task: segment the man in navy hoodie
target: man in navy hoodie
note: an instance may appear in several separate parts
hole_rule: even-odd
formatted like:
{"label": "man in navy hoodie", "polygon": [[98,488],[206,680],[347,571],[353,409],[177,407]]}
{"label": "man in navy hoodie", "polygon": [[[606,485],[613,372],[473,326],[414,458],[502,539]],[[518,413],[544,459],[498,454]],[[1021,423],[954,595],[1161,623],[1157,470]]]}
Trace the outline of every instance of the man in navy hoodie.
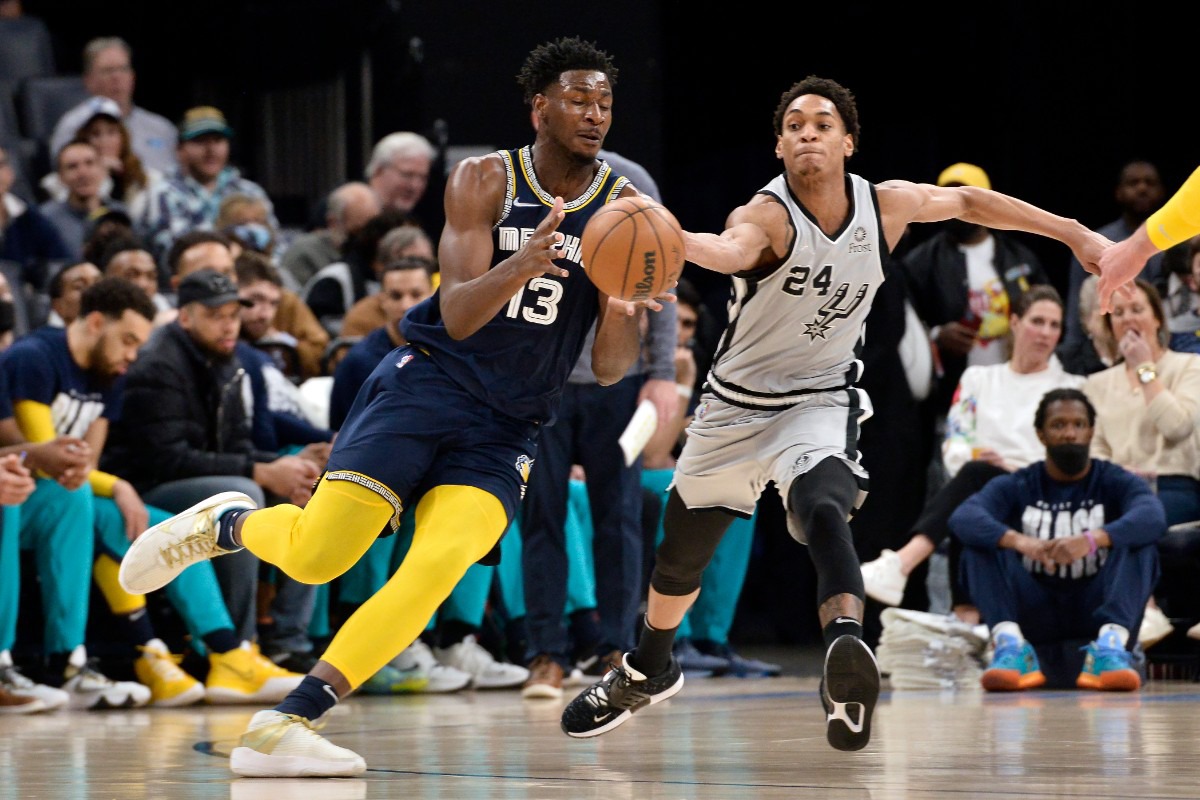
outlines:
{"label": "man in navy hoodie", "polygon": [[1088,458],[1096,411],[1086,396],[1076,389],[1056,389],[1045,393],[1033,419],[1040,440],[1046,447],[1046,459],[993,480],[954,511],[948,525],[965,546],[960,573],[991,632],[995,656],[980,680],[988,691],[1012,691],[1038,687],[1045,682],[1033,645],[1093,636],[1075,685],[1087,689],[1132,691],[1140,688],[1140,676],[1132,665],[1130,631],[1138,631],[1144,608],[1160,573],[1155,544],[1167,529],[1162,505],[1143,479],[1108,461]]}

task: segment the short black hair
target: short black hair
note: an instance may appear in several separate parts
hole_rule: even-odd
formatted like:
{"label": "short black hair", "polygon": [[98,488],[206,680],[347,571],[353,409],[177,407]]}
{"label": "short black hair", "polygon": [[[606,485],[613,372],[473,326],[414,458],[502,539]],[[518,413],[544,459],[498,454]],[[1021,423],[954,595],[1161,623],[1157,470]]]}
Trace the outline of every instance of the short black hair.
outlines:
{"label": "short black hair", "polygon": [[847,133],[851,136],[855,152],[860,148],[860,131],[858,113],[855,98],[851,91],[834,80],[813,75],[809,75],[782,93],[780,102],[774,114],[774,131],[777,136],[782,134],[784,116],[788,107],[797,97],[808,94],[819,95],[833,102],[845,126]]}
{"label": "short black hair", "polygon": [[422,256],[405,256],[389,262],[384,266],[380,274],[381,279],[384,274],[395,271],[423,270],[430,281],[438,269],[436,262]]}
{"label": "short black hair", "polygon": [[60,299],[63,295],[65,288],[65,275],[70,270],[85,264],[94,263],[84,259],[66,264],[54,272],[51,276],[47,286],[47,295],[52,300]]}
{"label": "short black hair", "polygon": [[531,104],[534,97],[559,80],[563,72],[575,70],[593,70],[605,73],[611,86],[616,87],[618,71],[609,55],[595,44],[576,37],[562,37],[538,46],[530,52],[516,78],[523,92],[523,98],[526,104]]}
{"label": "short black hair", "polygon": [[134,236],[120,236],[107,242],[95,264],[103,271],[106,271],[108,265],[119,254],[129,251],[141,251],[150,253],[150,249],[141,240]]}
{"label": "short black hair", "polygon": [[215,231],[199,230],[191,230],[175,239],[170,248],[167,255],[167,264],[171,275],[177,274],[178,264],[184,252],[196,245],[209,242],[222,244],[228,248],[232,245],[228,237]]}
{"label": "short black hair", "polygon": [[156,311],[154,304],[145,292],[130,281],[117,277],[106,277],[85,290],[81,295],[80,318],[97,311],[112,319],[119,319],[130,309],[153,323]]}
{"label": "short black hair", "polygon": [[1051,390],[1044,394],[1035,412],[1035,429],[1040,431],[1044,427],[1049,406],[1055,402],[1066,401],[1077,401],[1083,403],[1087,412],[1089,425],[1094,426],[1096,417],[1096,409],[1085,393],[1078,389],[1072,388],[1058,388]]}

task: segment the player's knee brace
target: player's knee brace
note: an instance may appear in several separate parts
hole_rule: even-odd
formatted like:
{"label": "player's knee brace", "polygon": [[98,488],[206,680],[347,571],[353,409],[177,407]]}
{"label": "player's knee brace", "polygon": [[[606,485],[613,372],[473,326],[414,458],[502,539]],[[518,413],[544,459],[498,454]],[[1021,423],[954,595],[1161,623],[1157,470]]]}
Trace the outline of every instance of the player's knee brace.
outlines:
{"label": "player's knee brace", "polygon": [[793,517],[793,523],[803,531],[818,578],[818,601],[822,602],[829,597],[839,594],[863,595],[862,577],[849,523],[859,492],[859,480],[844,463],[829,457],[793,483],[789,491],[789,512]]}
{"label": "player's knee brace", "polygon": [[673,488],[668,498],[664,521],[664,538],[657,551],[650,585],[661,594],[669,596],[685,596],[699,588],[702,574],[710,561],[721,538],[734,519],[733,513],[721,509],[689,510]]}

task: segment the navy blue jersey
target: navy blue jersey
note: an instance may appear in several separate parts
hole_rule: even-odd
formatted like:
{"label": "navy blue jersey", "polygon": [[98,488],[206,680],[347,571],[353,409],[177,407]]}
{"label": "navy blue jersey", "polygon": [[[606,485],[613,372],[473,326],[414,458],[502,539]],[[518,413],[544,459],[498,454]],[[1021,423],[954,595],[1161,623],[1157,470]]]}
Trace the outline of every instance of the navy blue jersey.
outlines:
{"label": "navy blue jersey", "polygon": [[[580,197],[567,203],[558,231],[564,234],[563,255],[554,262],[571,273],[565,278],[545,274],[534,277],[490,321],[466,340],[454,341],[446,331],[440,308],[440,291],[409,311],[400,326],[407,341],[420,347],[468,393],[499,412],[518,419],[543,423],[552,421],[564,385],[579,356],[597,312],[598,293],[581,266],[580,238],[587,221],[605,204],[616,198],[628,182],[603,163],[590,188]],[[554,197],[541,188],[534,173],[531,147],[501,152],[509,180],[503,212],[493,228],[493,267],[518,250],[552,209]]]}
{"label": "navy blue jersey", "polygon": [[70,353],[65,329],[43,326],[20,338],[4,352],[0,363],[6,375],[10,398],[14,404],[27,400],[50,406],[56,436],[84,436],[93,421],[101,417],[114,421],[119,416],[124,377],[111,380],[98,377],[77,365]]}

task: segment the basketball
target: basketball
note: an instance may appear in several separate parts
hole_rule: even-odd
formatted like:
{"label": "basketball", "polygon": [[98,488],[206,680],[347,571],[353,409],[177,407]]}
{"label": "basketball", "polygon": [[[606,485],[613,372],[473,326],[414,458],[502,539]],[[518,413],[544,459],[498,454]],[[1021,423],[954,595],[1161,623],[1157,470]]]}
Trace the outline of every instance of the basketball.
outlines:
{"label": "basketball", "polygon": [[681,227],[673,215],[661,204],[646,196],[636,195],[619,198],[605,205],[591,217],[584,229],[581,239],[581,257],[586,274],[599,290],[610,296],[629,301],[645,300],[661,295],[677,281],[684,265],[685,246]]}

